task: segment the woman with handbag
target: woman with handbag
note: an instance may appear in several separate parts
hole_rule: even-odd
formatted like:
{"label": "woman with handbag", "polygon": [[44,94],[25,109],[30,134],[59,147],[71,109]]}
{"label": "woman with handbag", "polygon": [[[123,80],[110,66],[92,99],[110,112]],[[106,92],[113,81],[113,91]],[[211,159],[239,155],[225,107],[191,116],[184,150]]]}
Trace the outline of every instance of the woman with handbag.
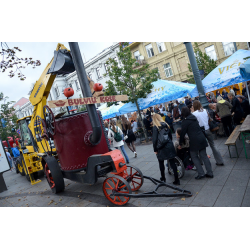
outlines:
{"label": "woman with handbag", "polygon": [[[196,116],[197,119],[200,127],[204,127],[205,129],[205,135],[212,150],[214,157],[216,161],[216,165],[219,166],[223,166],[224,164],[222,157],[220,153],[216,147],[214,143],[212,131],[211,133],[210,129],[214,129],[214,128],[209,126],[209,115],[207,111],[203,109],[203,108],[200,102],[198,101],[194,101],[193,105],[194,109],[193,115]],[[212,126],[213,122],[211,125]]]}
{"label": "woman with handbag", "polygon": [[129,157],[128,157],[124,147],[124,143],[122,137],[123,134],[121,130],[117,125],[116,127],[116,122],[113,120],[111,120],[111,124],[109,129],[108,132],[108,139],[112,140],[113,142],[113,147],[117,149],[120,147],[120,149],[125,157],[127,165],[129,162]]}
{"label": "woman with handbag", "polygon": [[125,125],[125,131],[124,135],[125,133],[124,139],[127,144],[128,147],[134,154],[135,159],[137,156],[136,150],[134,142],[136,141],[136,138],[131,126],[131,123],[128,121]]}
{"label": "woman with handbag", "polygon": [[154,151],[158,159],[161,176],[160,180],[166,182],[164,160],[168,160],[173,170],[175,179],[176,180],[172,183],[175,185],[180,185],[180,182],[178,178],[177,166],[176,166],[174,158],[176,157],[176,153],[173,142],[172,141],[172,135],[171,130],[169,126],[166,122],[163,121],[162,117],[158,114],[154,114],[153,117],[153,145]]}

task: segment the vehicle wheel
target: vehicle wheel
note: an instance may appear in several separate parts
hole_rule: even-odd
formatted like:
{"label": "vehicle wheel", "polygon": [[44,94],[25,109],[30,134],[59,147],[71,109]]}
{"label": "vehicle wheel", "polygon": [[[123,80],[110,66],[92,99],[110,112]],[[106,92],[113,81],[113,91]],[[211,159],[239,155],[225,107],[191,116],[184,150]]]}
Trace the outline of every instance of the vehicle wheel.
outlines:
{"label": "vehicle wheel", "polygon": [[20,157],[18,160],[17,158],[16,165],[17,168],[19,173],[23,176],[25,176],[25,171],[23,165],[22,159]]}
{"label": "vehicle wheel", "polygon": [[58,193],[64,191],[65,186],[63,176],[60,168],[57,161],[54,157],[47,156],[46,158],[45,156],[45,162],[44,170],[45,176],[51,189],[53,193]]}
{"label": "vehicle wheel", "polygon": [[126,180],[119,176],[115,175],[105,179],[103,183],[103,191],[106,198],[112,203],[116,205],[125,205],[130,199],[130,197],[122,196],[115,196],[114,193],[132,194],[132,191],[130,187],[130,186]]}
{"label": "vehicle wheel", "polygon": [[[185,168],[183,163],[179,157],[175,157],[175,163],[177,167],[178,177],[179,179],[183,177],[185,174]],[[169,162],[169,160],[167,164],[168,170],[168,172],[170,175],[174,175],[173,169],[171,167]]]}
{"label": "vehicle wheel", "polygon": [[144,178],[142,172],[137,168],[133,166],[127,165],[127,170],[125,170],[125,175],[123,176],[130,185],[132,192],[139,190],[143,184],[144,180]]}

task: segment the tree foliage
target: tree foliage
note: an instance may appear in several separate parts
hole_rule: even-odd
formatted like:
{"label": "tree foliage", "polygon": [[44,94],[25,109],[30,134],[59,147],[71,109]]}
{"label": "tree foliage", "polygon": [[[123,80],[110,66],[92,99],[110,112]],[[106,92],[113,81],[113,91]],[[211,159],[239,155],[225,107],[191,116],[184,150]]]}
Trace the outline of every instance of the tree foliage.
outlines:
{"label": "tree foliage", "polygon": [[[18,129],[18,126],[16,122],[18,119],[18,118],[14,112],[15,110],[13,106],[14,101],[7,101],[8,97],[3,95],[3,93],[0,93],[0,101],[3,101],[4,99],[4,103],[1,103],[0,108],[0,135],[2,140],[8,140],[7,136],[8,137],[18,136],[17,132],[11,132],[14,127],[15,131]],[[1,122],[4,121],[4,123]]]}
{"label": "tree foliage", "polygon": [[[205,52],[203,53],[200,49],[197,42],[195,43],[194,44],[194,51],[196,58],[197,63],[199,70],[204,70],[204,77],[206,77],[213,69],[217,67],[217,65],[216,61],[215,61],[208,56]],[[187,75],[188,79],[186,80],[190,83],[196,84],[194,79],[193,74],[191,75]],[[188,64],[189,73],[190,72],[192,72],[192,69],[190,64]]]}
{"label": "tree foliage", "polygon": [[[151,91],[153,87],[152,82],[157,81],[158,77],[158,69],[149,69],[149,64],[143,64],[132,57],[132,54],[127,42],[119,43],[119,50],[117,53],[118,59],[120,62],[121,66],[118,66],[118,62],[113,58],[109,58],[106,63],[107,65],[107,74],[110,79],[107,83],[108,86],[105,90],[105,95],[121,94],[128,96],[128,102],[136,103],[137,109],[141,120],[139,107],[137,102],[138,98],[145,98]],[[142,123],[144,131],[145,132],[144,124]],[[147,138],[146,133],[145,133],[145,137]]]}
{"label": "tree foliage", "polygon": [[40,60],[34,60],[30,57],[31,58],[20,58],[16,55],[17,53],[23,51],[17,47],[12,48],[11,50],[8,46],[7,43],[1,42],[0,55],[2,56],[2,60],[0,62],[0,72],[4,73],[4,72],[8,71],[8,75],[10,78],[14,77],[17,72],[18,79],[22,80],[22,81],[26,79],[26,76],[22,73],[21,69],[25,68],[27,66],[32,66],[32,68],[36,68],[36,67],[41,65],[41,64]]}

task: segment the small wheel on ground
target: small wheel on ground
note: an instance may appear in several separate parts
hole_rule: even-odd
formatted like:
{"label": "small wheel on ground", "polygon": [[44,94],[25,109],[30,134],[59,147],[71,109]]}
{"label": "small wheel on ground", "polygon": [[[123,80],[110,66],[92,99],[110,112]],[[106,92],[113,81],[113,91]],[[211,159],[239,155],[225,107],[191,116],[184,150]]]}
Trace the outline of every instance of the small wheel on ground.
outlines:
{"label": "small wheel on ground", "polygon": [[139,190],[143,184],[144,180],[143,174],[142,174],[141,170],[133,166],[129,165],[127,165],[127,170],[124,171],[124,176],[123,176],[129,184],[131,188],[132,192]]}
{"label": "small wheel on ground", "polygon": [[[183,163],[179,157],[175,157],[175,163],[177,167],[178,177],[179,179],[183,177],[185,174],[185,168]],[[168,172],[170,175],[174,175],[173,169],[171,167],[169,162],[169,160],[167,164],[168,170]]]}
{"label": "small wheel on ground", "polygon": [[129,183],[123,178],[119,176],[115,175],[105,179],[103,183],[103,191],[106,198],[112,203],[116,205],[125,205],[130,199],[130,197],[122,196],[115,196],[115,193],[124,194],[124,195],[133,193],[132,192]]}

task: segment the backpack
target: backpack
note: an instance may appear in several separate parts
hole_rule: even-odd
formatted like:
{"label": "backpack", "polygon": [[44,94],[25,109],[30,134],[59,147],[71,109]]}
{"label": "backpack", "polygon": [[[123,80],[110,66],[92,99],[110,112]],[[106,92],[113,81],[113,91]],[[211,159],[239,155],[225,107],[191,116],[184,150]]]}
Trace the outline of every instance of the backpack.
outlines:
{"label": "backpack", "polygon": [[122,139],[122,137],[118,131],[118,127],[116,127],[117,132],[114,132],[111,128],[111,132],[112,130],[114,134],[114,139],[116,142],[120,142]]}
{"label": "backpack", "polygon": [[164,129],[158,129],[158,134],[157,149],[161,149],[162,148],[168,143],[171,141],[168,135],[168,129],[166,128],[162,128]]}

